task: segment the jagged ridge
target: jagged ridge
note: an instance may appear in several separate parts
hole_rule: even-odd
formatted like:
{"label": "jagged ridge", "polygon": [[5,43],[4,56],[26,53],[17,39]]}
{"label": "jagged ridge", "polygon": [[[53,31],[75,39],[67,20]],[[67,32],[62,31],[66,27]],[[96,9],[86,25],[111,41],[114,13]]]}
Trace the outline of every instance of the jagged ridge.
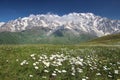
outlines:
{"label": "jagged ridge", "polygon": [[77,35],[85,33],[97,36],[103,36],[108,34],[112,34],[120,32],[120,20],[112,20],[105,18],[103,18],[99,16],[97,16],[91,13],[71,13],[66,15],[60,16],[59,16],[55,14],[49,14],[33,15],[28,16],[30,17],[19,18],[15,20],[7,22],[7,23],[2,24],[0,28],[0,32],[8,31],[13,32],[21,32],[21,31],[30,29],[38,27],[47,28],[50,30],[46,33],[47,36],[48,34],[48,36],[52,34],[58,30],[62,28],[62,29],[66,29],[71,31],[72,32]]}
{"label": "jagged ridge", "polygon": [[70,13],[70,14],[59,16],[55,14],[47,14],[35,15],[31,15],[28,17],[19,18],[15,20],[10,21],[5,23],[4,22],[0,23],[0,44],[36,44],[40,43],[43,44],[50,44],[48,43],[55,44],[73,44],[87,41],[94,38],[103,36],[105,35],[119,33],[120,31],[120,20],[112,20],[107,18],[103,18],[99,16],[97,16],[91,13]]}

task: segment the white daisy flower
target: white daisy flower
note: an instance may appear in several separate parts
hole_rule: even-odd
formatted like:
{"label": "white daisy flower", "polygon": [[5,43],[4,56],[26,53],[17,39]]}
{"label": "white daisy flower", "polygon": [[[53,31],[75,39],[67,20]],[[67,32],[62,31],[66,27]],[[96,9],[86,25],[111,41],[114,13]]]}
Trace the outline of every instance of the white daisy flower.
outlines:
{"label": "white daisy flower", "polygon": [[114,72],[115,74],[119,74],[118,70],[114,70]]}
{"label": "white daisy flower", "polygon": [[29,77],[33,77],[33,75],[29,75]]}

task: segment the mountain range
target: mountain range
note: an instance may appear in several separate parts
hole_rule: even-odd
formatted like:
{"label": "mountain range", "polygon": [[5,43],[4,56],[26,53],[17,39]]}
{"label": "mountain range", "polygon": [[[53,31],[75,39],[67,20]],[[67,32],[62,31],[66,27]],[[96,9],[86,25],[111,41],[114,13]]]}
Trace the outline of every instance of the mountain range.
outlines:
{"label": "mountain range", "polygon": [[39,43],[56,43],[54,44],[60,43],[67,44],[84,42],[94,38],[104,36],[109,34],[113,34],[120,33],[120,20],[112,20],[105,17],[103,17],[97,16],[92,13],[71,13],[61,16],[54,14],[47,14],[31,15],[27,17],[20,18],[6,22],[0,22],[0,44],[16,44]]}

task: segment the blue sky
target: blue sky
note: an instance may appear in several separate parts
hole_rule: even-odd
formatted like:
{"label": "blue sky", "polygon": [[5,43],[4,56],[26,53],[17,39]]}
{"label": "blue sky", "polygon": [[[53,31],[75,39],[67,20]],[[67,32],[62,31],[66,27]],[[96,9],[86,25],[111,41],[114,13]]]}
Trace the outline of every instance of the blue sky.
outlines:
{"label": "blue sky", "polygon": [[45,14],[51,12],[49,13],[59,14],[57,15],[62,15],[74,12],[83,13],[90,12],[103,17],[107,17],[111,19],[120,19],[120,0],[0,0],[0,22],[6,21],[13,20],[19,17],[23,17],[28,16],[31,14]]}

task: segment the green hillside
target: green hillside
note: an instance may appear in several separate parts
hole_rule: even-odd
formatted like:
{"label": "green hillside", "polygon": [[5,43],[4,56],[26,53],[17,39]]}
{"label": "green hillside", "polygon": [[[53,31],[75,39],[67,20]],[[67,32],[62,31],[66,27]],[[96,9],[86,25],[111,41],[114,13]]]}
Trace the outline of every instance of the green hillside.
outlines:
{"label": "green hillside", "polygon": [[[116,34],[114,34],[105,36],[98,38],[88,41],[87,44],[109,44],[120,45],[120,33]],[[85,44],[86,44],[86,43],[85,43]]]}
{"label": "green hillside", "polygon": [[0,44],[76,44],[80,42],[84,42],[92,39],[96,37],[97,36],[89,35],[91,34],[86,34],[76,35],[69,31],[61,31],[63,30],[55,32],[51,35],[48,36],[46,35],[48,31],[47,29],[35,29],[37,28],[29,30],[28,30],[20,32],[1,32],[0,35]]}

